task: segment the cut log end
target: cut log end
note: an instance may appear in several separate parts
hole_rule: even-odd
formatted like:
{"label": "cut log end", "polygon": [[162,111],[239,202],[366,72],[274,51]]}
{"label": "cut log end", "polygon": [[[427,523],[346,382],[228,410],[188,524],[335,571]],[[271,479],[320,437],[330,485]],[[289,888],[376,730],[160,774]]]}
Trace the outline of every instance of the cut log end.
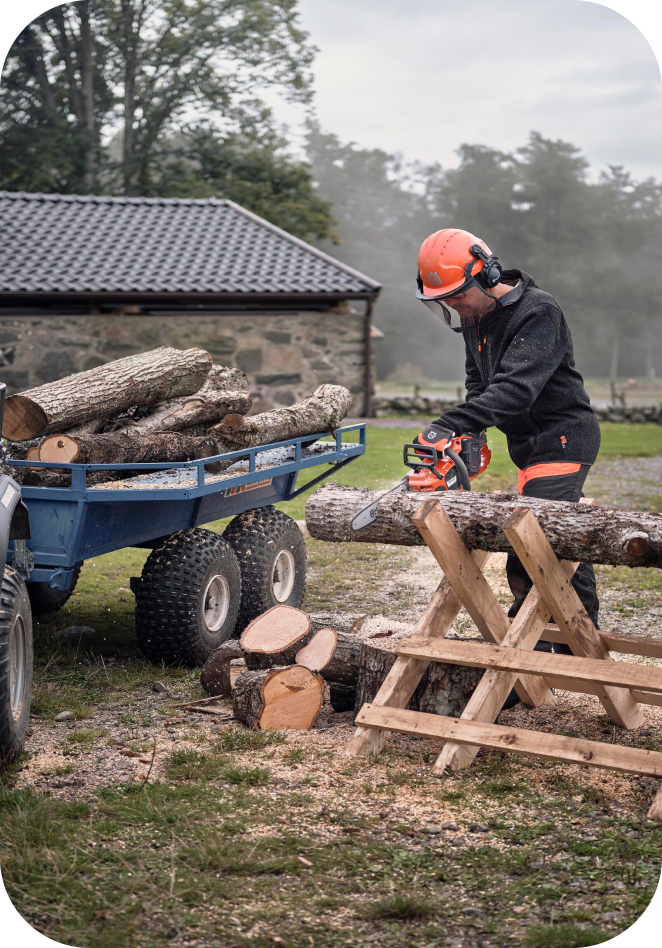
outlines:
{"label": "cut log end", "polygon": [[80,453],[80,448],[76,439],[65,434],[55,434],[45,438],[39,448],[39,460],[46,462],[75,463]]}
{"label": "cut log end", "polygon": [[286,605],[279,605],[271,608],[256,618],[246,628],[239,639],[248,667],[255,669],[293,664],[297,653],[306,645],[313,634],[313,627],[309,616],[300,610]]}
{"label": "cut log end", "polygon": [[235,718],[250,727],[263,730],[308,729],[313,726],[323,706],[325,686],[322,677],[302,666],[295,665],[290,667],[246,672],[237,680],[233,697]]}
{"label": "cut log end", "polygon": [[307,645],[302,648],[296,655],[295,660],[296,664],[306,667],[312,671],[323,672],[334,654],[337,642],[337,632],[331,628],[323,628],[316,632]]}
{"label": "cut log end", "polygon": [[47,423],[47,416],[43,409],[28,398],[17,394],[7,398],[4,409],[2,432],[3,437],[16,441],[26,440],[38,436],[44,429]]}
{"label": "cut log end", "polygon": [[636,532],[627,536],[623,541],[622,548],[625,553],[634,558],[640,558],[646,556],[650,550],[651,542],[650,536],[646,533],[642,532]]}

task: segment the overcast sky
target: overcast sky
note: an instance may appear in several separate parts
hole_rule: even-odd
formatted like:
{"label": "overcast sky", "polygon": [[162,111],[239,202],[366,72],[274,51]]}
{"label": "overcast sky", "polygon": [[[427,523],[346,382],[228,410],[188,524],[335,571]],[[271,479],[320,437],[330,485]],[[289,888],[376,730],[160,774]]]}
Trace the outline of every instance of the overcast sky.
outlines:
{"label": "overcast sky", "polygon": [[[319,49],[315,64],[316,110],[323,128],[359,145],[403,152],[406,158],[456,165],[455,149],[463,142],[487,144],[507,151],[524,143],[530,130],[576,143],[594,166],[623,165],[639,178],[651,175],[662,179],[662,85],[658,63],[645,37],[623,16],[597,3],[571,0],[440,0],[420,4],[407,0],[299,0],[301,22]],[[276,116],[294,126],[301,118],[301,112],[278,103]]]}

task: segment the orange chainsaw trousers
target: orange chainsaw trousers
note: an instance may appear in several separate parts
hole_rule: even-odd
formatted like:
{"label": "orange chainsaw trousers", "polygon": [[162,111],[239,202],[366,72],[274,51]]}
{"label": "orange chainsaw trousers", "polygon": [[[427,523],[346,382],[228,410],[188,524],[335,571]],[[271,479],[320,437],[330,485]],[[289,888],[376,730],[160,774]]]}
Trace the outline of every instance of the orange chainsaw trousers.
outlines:
{"label": "orange chainsaw trousers", "polygon": [[[582,489],[590,468],[589,464],[561,462],[553,462],[534,465],[519,471],[519,493],[524,496],[530,496],[544,499],[576,502],[583,496]],[[580,564],[573,577],[572,584],[593,622],[598,627],[599,600],[597,595],[595,575],[592,564]],[[509,611],[509,616],[516,615],[532,586],[531,580],[516,554],[508,554],[506,567],[507,577],[514,601]],[[572,654],[566,645],[554,645],[554,651]],[[552,644],[540,641],[541,650],[552,651]]]}

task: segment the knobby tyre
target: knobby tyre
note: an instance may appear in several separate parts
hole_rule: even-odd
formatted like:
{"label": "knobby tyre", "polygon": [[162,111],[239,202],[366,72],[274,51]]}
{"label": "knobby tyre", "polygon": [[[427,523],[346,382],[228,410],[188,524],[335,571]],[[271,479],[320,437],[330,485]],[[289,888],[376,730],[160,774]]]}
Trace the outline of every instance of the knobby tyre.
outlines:
{"label": "knobby tyre", "polygon": [[235,551],[241,569],[242,583],[241,605],[237,625],[237,633],[241,632],[254,618],[276,605],[288,605],[296,608],[300,607],[305,593],[306,573],[306,554],[305,541],[299,528],[293,519],[271,506],[266,506],[244,512],[233,519],[222,535]]}
{"label": "knobby tyre", "polygon": [[24,581],[18,572],[9,567],[5,567],[0,595],[0,765],[5,766],[11,763],[23,748],[29,721],[33,671],[33,634],[30,602]]}
{"label": "knobby tyre", "polygon": [[232,635],[235,629],[241,598],[241,575],[235,552],[219,534],[203,529],[190,529],[173,534],[153,549],[146,561],[136,593],[136,632],[140,648],[150,661],[168,665],[181,664],[191,667],[203,664],[212,652]]}

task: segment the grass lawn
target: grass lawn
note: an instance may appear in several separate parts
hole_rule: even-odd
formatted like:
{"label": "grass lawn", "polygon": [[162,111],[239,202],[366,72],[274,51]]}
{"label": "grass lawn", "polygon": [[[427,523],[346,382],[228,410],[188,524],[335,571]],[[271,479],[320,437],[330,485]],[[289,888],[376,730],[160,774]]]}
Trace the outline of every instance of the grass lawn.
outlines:
{"label": "grass lawn", "polygon": [[[659,880],[662,846],[658,827],[644,818],[657,782],[576,767],[482,752],[471,768],[438,781],[429,770],[438,747],[429,741],[396,736],[378,759],[348,759],[342,751],[352,732],[351,716],[327,715],[320,730],[282,734],[250,732],[223,718],[182,714],[175,704],[201,695],[197,670],[149,666],[136,651],[129,577],[140,573],[146,552],[129,549],[86,562],[75,595],[60,613],[36,623],[36,666],[32,724],[26,754],[4,777],[0,792],[0,861],[5,885],[18,910],[39,930],[58,941],[93,948],[264,948],[276,944],[322,948],[511,948],[577,948],[599,944],[627,928],[647,906]],[[305,608],[411,616],[422,604],[413,577],[421,551],[367,545],[308,543],[309,579]],[[662,570],[597,569],[606,621],[630,631],[654,631],[662,589]],[[617,733],[600,709],[590,714],[569,700],[557,711],[513,709],[507,722],[658,749],[662,740],[662,716],[652,712],[646,733]],[[420,428],[369,428],[367,455],[340,472],[341,483],[387,488],[402,475],[401,448]],[[604,425],[602,458],[662,457],[662,426]],[[492,439],[493,463],[476,485],[489,490],[515,484],[515,474],[500,434]],[[91,626],[96,635],[79,641],[58,639],[57,631],[69,625]],[[305,497],[282,508],[302,519]],[[72,721],[56,725],[53,716],[64,709],[74,712]],[[166,691],[153,692],[155,678]]]}

